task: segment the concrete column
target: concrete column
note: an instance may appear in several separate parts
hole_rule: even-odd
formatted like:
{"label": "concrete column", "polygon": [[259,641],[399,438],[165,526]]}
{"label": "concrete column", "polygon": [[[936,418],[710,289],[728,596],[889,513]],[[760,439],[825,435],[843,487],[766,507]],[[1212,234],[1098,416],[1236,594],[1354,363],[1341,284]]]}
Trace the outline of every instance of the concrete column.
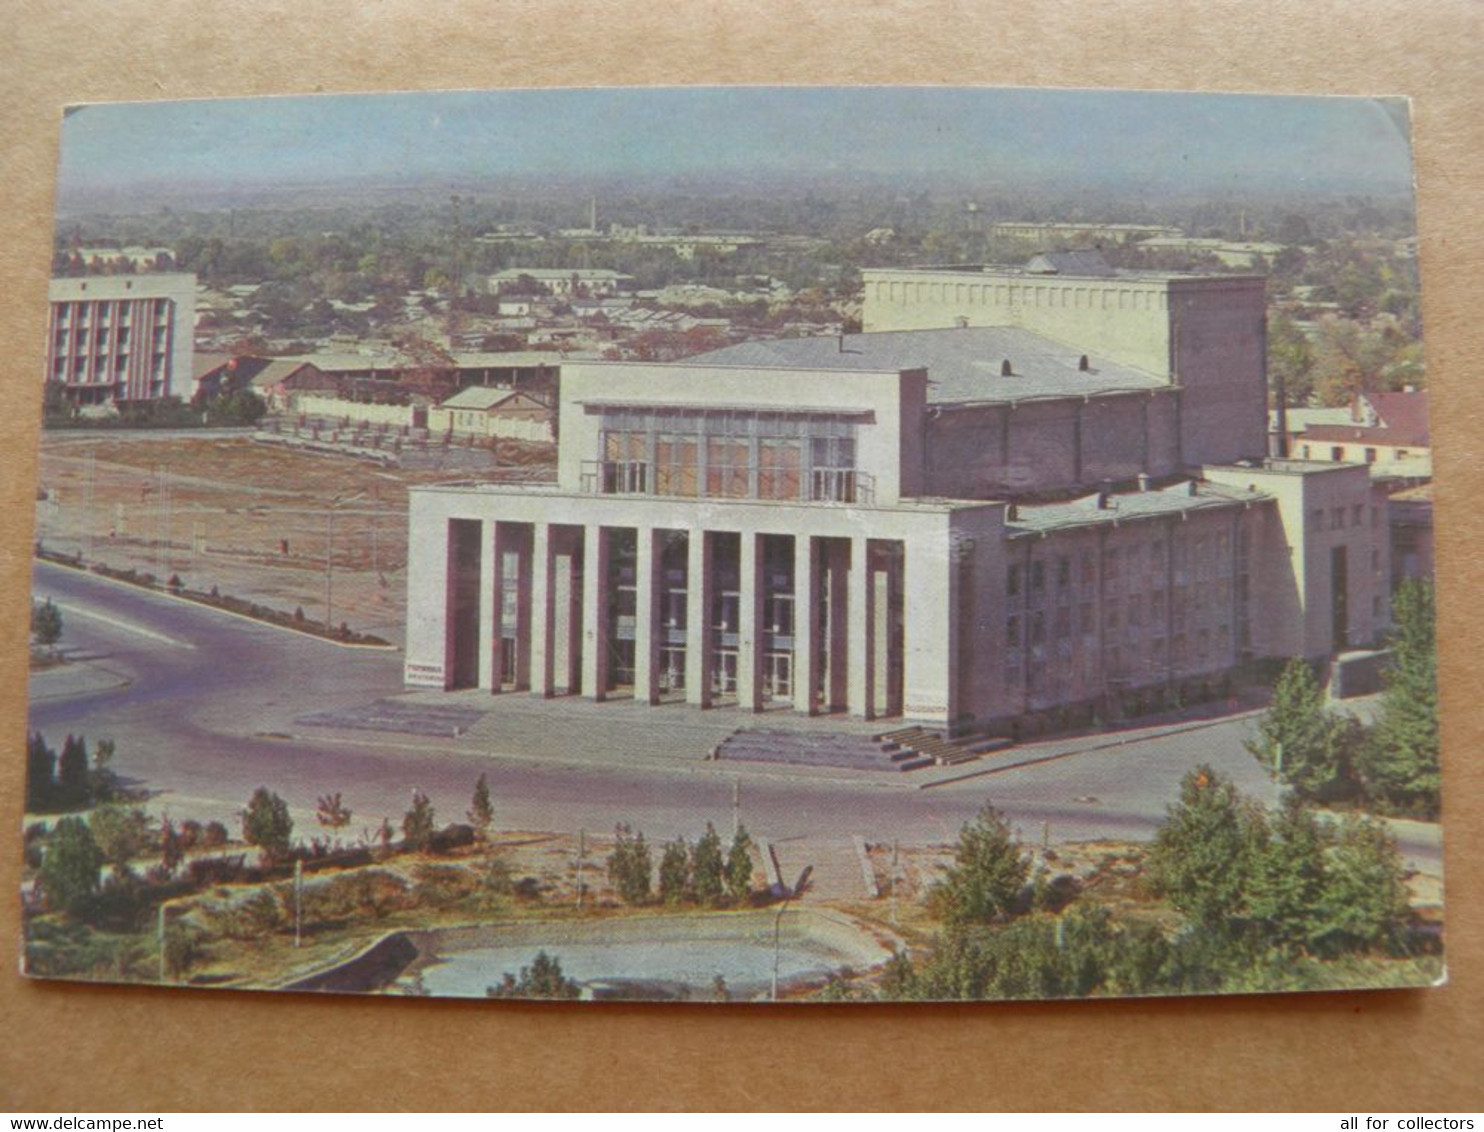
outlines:
{"label": "concrete column", "polygon": [[761,654],[763,597],[761,534],[743,532],[739,541],[738,663],[737,700],[740,710],[756,712],[762,710]]}
{"label": "concrete column", "polygon": [[610,542],[607,530],[598,524],[585,527],[582,584],[582,636],[580,689],[583,694],[596,701],[604,700],[607,695],[609,659],[609,558]]}
{"label": "concrete column", "polygon": [[849,641],[848,592],[847,580],[849,569],[850,547],[848,541],[831,538],[821,556],[826,570],[829,634],[824,644],[828,657],[828,686],[826,690],[825,705],[829,711],[839,710],[845,707],[847,699],[847,676],[849,668],[848,645]]}
{"label": "concrete column", "polygon": [[[960,573],[950,535],[945,531],[942,537],[917,537],[907,542],[902,571],[904,640],[903,716],[912,719],[946,726],[956,718],[958,700],[960,612]],[[992,640],[1004,640],[1003,607],[994,602],[998,622],[990,626],[989,633],[999,632]],[[997,648],[987,653],[998,666],[1004,664]],[[1004,586],[999,581],[997,592],[1003,596]]]}
{"label": "concrete column", "polygon": [[480,523],[480,559],[477,687],[482,691],[493,692],[499,688],[498,668],[495,654],[499,639],[498,625],[499,609],[497,543],[496,532],[499,526],[495,521],[485,520]]}
{"label": "concrete column", "polygon": [[532,586],[533,562],[531,524],[522,524],[512,532],[510,542],[518,554],[515,639],[516,657],[513,683],[516,688],[530,689],[532,685],[531,651],[533,614],[532,599]]}
{"label": "concrete column", "polygon": [[853,715],[868,719],[874,718],[874,622],[872,614],[872,588],[870,584],[870,563],[869,542],[868,538],[855,538],[851,540],[848,586],[847,710]]}
{"label": "concrete column", "polygon": [[552,600],[554,595],[551,527],[547,524],[535,523],[533,532],[531,562],[530,673],[530,686],[533,694],[550,698],[554,693],[552,635],[553,631],[553,613]]}
{"label": "concrete column", "polygon": [[693,528],[689,533],[688,547],[687,590],[686,703],[702,707],[711,707],[711,673],[712,667],[710,623],[712,598],[711,555],[710,540],[705,529]]}
{"label": "concrete column", "polygon": [[801,713],[811,715],[818,713],[819,705],[815,687],[819,668],[820,638],[818,626],[816,556],[814,541],[809,535],[795,535],[794,576],[794,650],[793,661],[794,709]]}
{"label": "concrete column", "polygon": [[636,579],[635,657],[634,696],[636,702],[653,705],[659,701],[658,670],[659,651],[658,628],[658,587],[662,574],[661,552],[663,544],[663,532],[642,526],[636,532]]}

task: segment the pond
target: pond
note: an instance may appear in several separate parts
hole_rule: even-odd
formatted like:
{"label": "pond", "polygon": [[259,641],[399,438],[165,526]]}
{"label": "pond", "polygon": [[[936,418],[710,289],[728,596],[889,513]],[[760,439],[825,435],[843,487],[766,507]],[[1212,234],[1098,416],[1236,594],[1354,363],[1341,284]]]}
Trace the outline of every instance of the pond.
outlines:
{"label": "pond", "polygon": [[[559,960],[564,975],[582,985],[583,998],[703,998],[711,996],[718,976],[737,1000],[768,996],[775,963],[775,914],[764,912],[639,917],[570,923],[493,925],[428,933],[416,971],[422,989],[433,996],[482,997],[508,973],[517,976],[542,951]],[[809,910],[789,910],[779,924],[777,958],[780,986],[820,982],[844,968],[862,971],[883,963],[891,954],[889,945],[847,917]]]}

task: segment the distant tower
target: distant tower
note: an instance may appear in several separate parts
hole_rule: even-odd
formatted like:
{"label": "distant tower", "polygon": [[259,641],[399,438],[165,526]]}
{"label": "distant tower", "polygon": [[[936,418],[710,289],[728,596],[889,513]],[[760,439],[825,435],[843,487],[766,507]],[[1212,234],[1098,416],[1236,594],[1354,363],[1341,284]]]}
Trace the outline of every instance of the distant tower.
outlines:
{"label": "distant tower", "polygon": [[590,202],[589,230],[595,232],[598,230],[597,225],[597,199],[595,195]]}

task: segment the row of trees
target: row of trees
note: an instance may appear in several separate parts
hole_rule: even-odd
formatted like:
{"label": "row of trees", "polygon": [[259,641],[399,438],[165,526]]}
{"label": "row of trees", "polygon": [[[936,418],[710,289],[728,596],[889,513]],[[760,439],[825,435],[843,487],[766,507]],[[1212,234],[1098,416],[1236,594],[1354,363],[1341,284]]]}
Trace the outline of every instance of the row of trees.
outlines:
{"label": "row of trees", "polygon": [[1320,803],[1359,802],[1386,812],[1433,819],[1439,814],[1441,785],[1437,709],[1435,613],[1434,590],[1430,583],[1409,579],[1393,594],[1393,628],[1390,639],[1391,664],[1384,676],[1384,690],[1377,722],[1367,730],[1351,715],[1330,710],[1310,665],[1301,659],[1286,665],[1275,687],[1272,702],[1247,749],[1301,800]]}
{"label": "row of trees", "polygon": [[1401,859],[1386,828],[1372,819],[1350,816],[1336,831],[1291,799],[1278,813],[1268,813],[1207,766],[1187,774],[1144,862],[1143,882],[1149,895],[1162,899],[1182,916],[1183,928],[1171,934],[1152,919],[1116,916],[1108,907],[1077,902],[1063,912],[1047,899],[1048,887],[1032,879],[1034,856],[1016,841],[1006,820],[989,805],[962,830],[951,865],[929,900],[946,925],[927,962],[915,963],[902,953],[889,962],[880,987],[884,996],[914,999],[1038,998],[1116,994],[1187,993],[1321,985],[1317,962],[1347,955],[1402,954],[1407,950],[1409,909]]}
{"label": "row of trees", "polygon": [[[724,853],[721,839],[710,822],[693,847],[682,838],[665,844],[660,857],[658,898],[667,905],[696,904],[713,907],[725,904],[744,905],[751,900],[753,868],[751,855],[752,841],[745,828],[739,826],[728,849]],[[615,846],[607,861],[608,877],[625,903],[640,906],[653,900],[654,861],[644,835],[621,823],[615,830]]]}
{"label": "row of trees", "polygon": [[118,778],[110,766],[116,750],[114,742],[107,739],[99,741],[90,756],[86,738],[67,734],[60,755],[49,746],[41,732],[28,735],[27,754],[26,809],[28,813],[53,813],[84,810],[113,799],[120,793]]}

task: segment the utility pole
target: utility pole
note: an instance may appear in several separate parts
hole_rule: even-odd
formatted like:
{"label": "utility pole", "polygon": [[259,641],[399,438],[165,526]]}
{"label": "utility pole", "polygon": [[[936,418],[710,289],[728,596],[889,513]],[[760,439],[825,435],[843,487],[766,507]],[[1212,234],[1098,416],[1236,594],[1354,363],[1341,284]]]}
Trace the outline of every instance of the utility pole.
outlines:
{"label": "utility pole", "polygon": [[157,926],[158,958],[158,980],[163,983],[167,977],[166,946],[166,917],[167,909],[166,904],[162,902],[158,909]]}
{"label": "utility pole", "polygon": [[295,936],[294,947],[299,948],[302,944],[302,906],[303,884],[303,863],[302,858],[296,858],[294,872],[295,924]]}
{"label": "utility pole", "polygon": [[734,781],[732,805],[733,813],[733,839],[735,840],[739,834],[741,829],[740,806],[740,777],[735,777]]}
{"label": "utility pole", "polygon": [[333,510],[326,512],[327,528],[326,565],[326,594],[325,598],[326,610],[325,625],[327,634],[331,634],[333,630],[333,562],[332,558],[333,538]]}
{"label": "utility pole", "polygon": [[580,912],[583,906],[584,898],[583,868],[586,850],[585,828],[579,832],[578,848],[575,862],[576,880],[576,902],[577,908]]}
{"label": "utility pole", "polygon": [[898,926],[899,922],[898,915],[897,890],[899,870],[899,840],[894,839],[892,848],[891,869],[889,881],[891,917],[894,926]]}
{"label": "utility pole", "polygon": [[90,448],[86,454],[85,461],[84,525],[85,559],[91,562],[93,555],[93,535],[92,531],[95,469],[94,450]]}

